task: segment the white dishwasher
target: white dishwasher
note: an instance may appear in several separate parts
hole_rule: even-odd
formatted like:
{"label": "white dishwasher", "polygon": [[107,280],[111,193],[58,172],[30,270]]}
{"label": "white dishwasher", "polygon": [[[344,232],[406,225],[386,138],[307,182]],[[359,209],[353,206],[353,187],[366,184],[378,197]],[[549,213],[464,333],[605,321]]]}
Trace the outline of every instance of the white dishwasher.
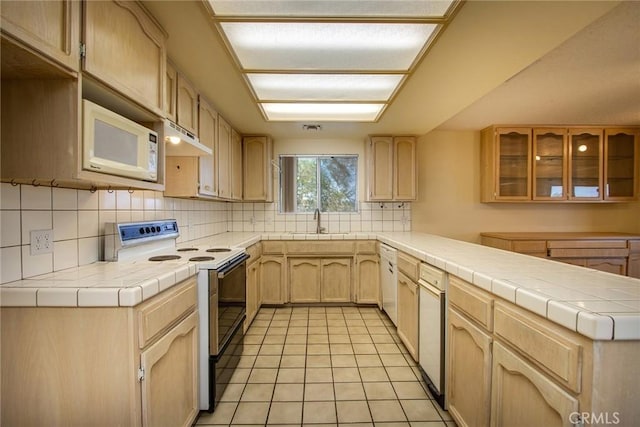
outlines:
{"label": "white dishwasher", "polygon": [[397,285],[398,281],[397,262],[397,249],[384,244],[380,244],[380,280],[382,291],[382,307],[396,327],[397,325]]}
{"label": "white dishwasher", "polygon": [[445,296],[446,284],[446,276],[445,272],[428,264],[421,263],[420,267],[419,282],[420,287],[419,308],[419,364],[422,371],[423,377],[435,399],[443,409],[446,409],[445,394],[445,360],[446,338],[446,300]]}

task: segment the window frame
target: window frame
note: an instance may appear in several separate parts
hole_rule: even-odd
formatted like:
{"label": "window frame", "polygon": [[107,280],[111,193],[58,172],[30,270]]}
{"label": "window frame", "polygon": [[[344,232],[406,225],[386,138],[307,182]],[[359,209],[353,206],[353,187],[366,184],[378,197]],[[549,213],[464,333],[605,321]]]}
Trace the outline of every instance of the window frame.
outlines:
{"label": "window frame", "polygon": [[[298,208],[297,197],[293,196],[293,211],[285,211],[285,189],[283,177],[284,173],[283,162],[283,158],[311,158],[316,159],[316,207],[318,210],[321,203],[321,176],[320,159],[327,158],[346,158],[355,159],[354,182],[355,189],[354,210],[348,211],[332,211],[320,210],[321,213],[336,214],[355,214],[359,213],[359,183],[358,179],[359,171],[359,154],[280,154],[278,164],[279,168],[279,213],[284,214],[309,214],[313,212],[299,211]],[[298,164],[297,159],[293,173],[294,178],[297,178]],[[296,185],[292,191],[295,195],[295,189],[297,188],[297,179],[293,181]]]}

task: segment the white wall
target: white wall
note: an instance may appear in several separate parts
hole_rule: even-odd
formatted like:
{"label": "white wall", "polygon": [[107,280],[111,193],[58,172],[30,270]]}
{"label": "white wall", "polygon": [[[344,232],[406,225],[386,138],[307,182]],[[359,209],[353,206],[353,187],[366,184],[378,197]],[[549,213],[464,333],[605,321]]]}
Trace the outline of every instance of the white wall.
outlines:
{"label": "white wall", "polygon": [[640,233],[640,202],[626,203],[578,203],[574,204],[512,203],[493,203],[485,204],[480,202],[480,132],[434,131],[418,139],[419,201],[414,203],[412,215],[413,230],[427,232],[472,242],[479,242],[479,233],[487,231],[603,231]]}

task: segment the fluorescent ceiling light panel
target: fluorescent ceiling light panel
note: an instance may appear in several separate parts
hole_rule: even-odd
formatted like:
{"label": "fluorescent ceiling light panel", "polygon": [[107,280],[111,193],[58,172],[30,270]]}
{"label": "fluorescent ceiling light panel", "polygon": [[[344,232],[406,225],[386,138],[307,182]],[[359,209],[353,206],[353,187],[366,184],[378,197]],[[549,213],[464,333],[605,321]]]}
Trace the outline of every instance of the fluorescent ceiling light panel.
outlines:
{"label": "fluorescent ceiling light panel", "polygon": [[327,103],[260,103],[268,119],[274,121],[302,121],[306,120],[327,121],[351,121],[370,122],[375,121],[382,110],[385,104]]}
{"label": "fluorescent ceiling light panel", "polygon": [[364,101],[385,101],[389,99],[402,79],[404,75],[384,74],[379,75],[375,74],[255,74],[247,74],[248,79],[259,101],[269,100],[274,101],[330,101],[334,100],[347,101],[351,100]]}
{"label": "fluorescent ceiling light panel", "polygon": [[303,16],[326,17],[342,17],[346,16],[365,17],[394,17],[417,18],[435,18],[444,16],[454,0],[434,1],[424,0],[314,0],[297,1],[293,0],[226,0],[222,1],[214,0],[208,0],[216,16],[278,16],[299,17]]}
{"label": "fluorescent ceiling light panel", "polygon": [[408,71],[437,27],[437,24],[394,23],[334,23],[252,22],[222,22],[220,24],[243,70],[373,70]]}

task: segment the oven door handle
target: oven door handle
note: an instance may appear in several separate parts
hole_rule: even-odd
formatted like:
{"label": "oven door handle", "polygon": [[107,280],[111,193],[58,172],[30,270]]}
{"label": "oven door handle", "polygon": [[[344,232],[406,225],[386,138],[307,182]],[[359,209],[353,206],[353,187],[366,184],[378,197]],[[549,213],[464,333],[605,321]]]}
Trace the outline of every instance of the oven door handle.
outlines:
{"label": "oven door handle", "polygon": [[250,256],[246,253],[239,256],[217,270],[218,275],[218,279],[223,279],[227,274],[233,270],[239,265],[246,261]]}

